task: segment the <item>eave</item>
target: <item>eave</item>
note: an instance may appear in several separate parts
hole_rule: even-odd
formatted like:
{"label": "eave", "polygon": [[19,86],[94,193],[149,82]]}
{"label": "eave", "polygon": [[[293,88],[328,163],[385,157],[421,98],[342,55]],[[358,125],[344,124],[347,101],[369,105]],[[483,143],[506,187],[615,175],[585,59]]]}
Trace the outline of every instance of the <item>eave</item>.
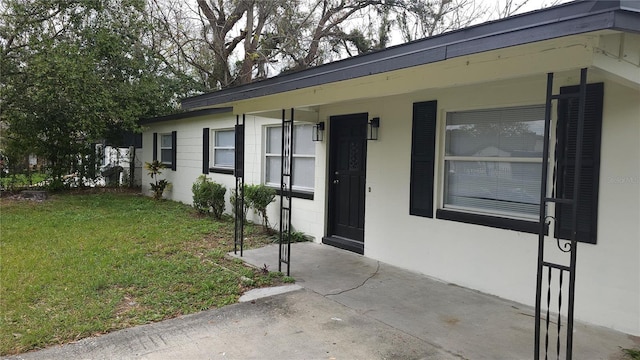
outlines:
{"label": "eave", "polygon": [[252,99],[354,79],[435,63],[470,55],[576,35],[605,30],[613,30],[640,33],[640,2],[624,0],[608,1],[595,1],[577,1],[554,7],[483,24],[393,47],[373,53],[363,55],[323,65],[302,71],[283,75],[257,82],[185,99],[181,102],[184,110],[200,109],[215,106],[229,106]]}

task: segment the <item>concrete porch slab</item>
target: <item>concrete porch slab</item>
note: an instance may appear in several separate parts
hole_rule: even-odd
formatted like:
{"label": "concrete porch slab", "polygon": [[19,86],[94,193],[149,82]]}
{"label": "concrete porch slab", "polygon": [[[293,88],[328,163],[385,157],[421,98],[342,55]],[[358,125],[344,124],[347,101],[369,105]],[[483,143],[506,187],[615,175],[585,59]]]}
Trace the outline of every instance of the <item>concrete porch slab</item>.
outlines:
{"label": "concrete porch slab", "polygon": [[[292,243],[291,258],[291,276],[296,279],[296,283],[339,304],[353,309],[364,316],[374,319],[465,359],[531,359],[533,355],[534,311],[532,307],[436,280],[333,247],[315,243]],[[574,326],[574,359],[622,359],[621,348],[634,348],[640,346],[640,339],[608,329],[576,322]],[[266,264],[272,270],[278,270],[278,245],[273,245],[258,249],[245,251],[243,260],[252,265],[262,267]],[[549,354],[555,359],[555,335],[551,333]],[[554,329],[558,326],[553,320],[550,325]]]}

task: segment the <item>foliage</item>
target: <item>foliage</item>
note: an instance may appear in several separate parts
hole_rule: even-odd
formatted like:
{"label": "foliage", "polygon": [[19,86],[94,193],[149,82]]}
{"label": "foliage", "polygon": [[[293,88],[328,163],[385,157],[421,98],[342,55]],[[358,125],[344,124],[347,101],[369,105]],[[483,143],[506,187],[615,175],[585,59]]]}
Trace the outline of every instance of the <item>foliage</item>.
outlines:
{"label": "foliage", "polygon": [[11,173],[7,175],[0,178],[0,187],[3,189],[11,190],[11,191],[43,183],[48,177],[46,174],[39,173],[33,172],[28,172],[25,174],[19,174]]}
{"label": "foliage", "polygon": [[[290,242],[292,243],[305,242],[311,241],[311,240],[307,235],[302,232],[298,231],[294,231],[292,230],[290,234]],[[280,239],[279,238],[279,233],[278,233],[271,236],[271,241],[274,243],[278,243]]]}
{"label": "foliage", "polygon": [[170,184],[166,179],[159,180],[158,177],[162,170],[166,168],[166,165],[157,160],[155,160],[150,163],[145,161],[145,169],[154,181],[153,183],[150,183],[151,189],[153,194],[153,198],[157,200],[161,199],[163,194],[166,189]]}
{"label": "foliage", "polygon": [[193,206],[201,213],[209,213],[211,212],[216,219],[220,219],[225,209],[225,200],[226,188],[222,185],[213,181],[210,181],[205,175],[201,175],[192,185],[193,201]]}
{"label": "foliage", "polygon": [[303,232],[296,231],[292,231],[290,235],[291,239],[290,239],[292,243],[301,242],[305,242],[310,241],[307,237]]}
{"label": "foliage", "polygon": [[263,184],[256,185],[246,185],[245,192],[245,200],[248,204],[262,219],[262,224],[265,232],[271,232],[268,219],[267,210],[268,205],[275,201],[276,193],[274,189],[268,187]]}
{"label": "foliage", "polygon": [[147,41],[151,28],[145,16],[145,0],[111,0],[95,1],[73,0],[7,0],[2,2],[0,18],[0,73],[3,77],[0,87],[0,100],[3,104],[0,115],[3,131],[2,147],[11,155],[14,162],[28,154],[34,154],[47,160],[54,180],[74,172],[79,178],[94,178],[98,159],[93,144],[119,139],[123,132],[137,129],[139,118],[165,114],[173,110],[172,104],[185,84],[177,76],[172,75]]}
{"label": "foliage", "polygon": [[640,360],[640,349],[622,349],[622,350],[626,357],[630,359],[631,360]]}
{"label": "foliage", "polygon": [[[232,213],[235,217],[236,213],[236,202],[238,198],[236,194],[236,190],[232,189],[231,191],[230,200],[232,207]],[[250,206],[249,202],[245,199],[243,203],[243,221],[246,222],[247,218],[247,214],[250,207]],[[246,189],[247,185],[246,184],[242,187],[245,189],[241,189],[241,195],[243,191],[246,195]]]}
{"label": "foliage", "polygon": [[[195,216],[191,207],[172,201],[157,202],[146,197],[114,191],[85,194],[56,194],[43,203],[0,199],[2,246],[0,261],[0,356],[73,341],[90,336],[234,303],[248,286],[240,281],[244,275],[260,287],[280,282],[225,256],[233,247],[233,221],[212,221]],[[248,224],[245,245],[265,244],[264,236],[257,236],[258,229]]]}
{"label": "foliage", "polygon": [[[457,29],[487,20],[509,16],[523,9],[530,0],[497,0],[491,3],[474,0],[337,0],[197,1],[197,9],[181,0],[149,0],[151,5],[149,11],[155,28],[159,29],[154,35],[154,40],[170,68],[181,74],[186,74],[199,84],[198,91],[215,90],[248,83],[285,72],[301,70],[337,59],[383,49],[392,43],[392,34],[399,34],[405,42]],[[563,0],[544,0],[543,4],[553,4]]]}
{"label": "foliage", "polygon": [[[191,70],[182,69],[181,73],[189,73],[205,90],[214,90],[248,83],[275,75],[282,70],[291,71],[304,69],[330,60],[343,47],[354,47],[364,52],[385,46],[389,36],[371,35],[377,30],[367,29],[366,33],[353,34],[349,21],[364,16],[367,9],[393,2],[389,0],[359,0],[337,1],[324,0],[218,1],[198,1],[197,12],[177,0],[152,0],[151,14],[154,20],[163,33],[160,37],[165,43],[165,47],[178,49],[164,57],[173,68],[188,66]],[[386,40],[378,41],[369,37]]]}

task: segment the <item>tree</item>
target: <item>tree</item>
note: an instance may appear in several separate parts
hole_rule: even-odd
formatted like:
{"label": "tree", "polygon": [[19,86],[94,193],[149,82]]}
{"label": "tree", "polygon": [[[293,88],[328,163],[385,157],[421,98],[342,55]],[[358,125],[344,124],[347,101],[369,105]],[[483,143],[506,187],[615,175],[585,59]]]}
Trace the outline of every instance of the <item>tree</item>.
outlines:
{"label": "tree", "polygon": [[466,27],[482,18],[486,16],[488,11],[486,7],[478,3],[474,0],[400,0],[395,8],[397,16],[397,24],[404,41],[410,41]]}
{"label": "tree", "polygon": [[190,74],[209,91],[249,83],[257,79],[263,79],[283,71],[297,71],[343,56],[343,50],[350,48],[360,53],[384,47],[389,37],[379,37],[382,41],[371,40],[368,33],[353,28],[347,29],[350,22],[356,15],[364,16],[375,6],[383,4],[383,0],[280,0],[263,1],[257,0],[224,1],[218,0],[197,0],[197,9],[190,8],[179,0],[149,0],[154,21],[161,25],[164,40],[171,43],[167,48],[173,51],[165,59],[173,69],[187,63],[195,71],[183,71]]}
{"label": "tree", "polygon": [[145,17],[145,3],[141,0],[70,1],[66,0],[6,0],[2,10],[0,30],[2,41],[0,68],[3,78],[0,88],[0,99],[3,104],[0,117],[6,128],[6,147],[21,147],[48,160],[53,178],[59,180],[70,172],[76,172],[80,177],[93,175],[96,154],[91,145],[135,128],[138,118],[164,114],[172,110],[171,105],[186,83],[168,72],[164,64],[145,41],[151,36],[150,26]]}

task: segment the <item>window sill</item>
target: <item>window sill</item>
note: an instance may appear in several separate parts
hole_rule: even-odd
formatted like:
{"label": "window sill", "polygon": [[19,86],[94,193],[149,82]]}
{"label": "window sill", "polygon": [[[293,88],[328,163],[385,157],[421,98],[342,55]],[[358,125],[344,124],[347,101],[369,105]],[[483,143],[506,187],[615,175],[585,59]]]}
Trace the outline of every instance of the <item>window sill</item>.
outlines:
{"label": "window sill", "polygon": [[[455,221],[470,224],[487,226],[497,228],[522,232],[536,234],[539,232],[539,222],[533,221],[514,219],[495,216],[475,214],[441,209],[436,210],[436,219]],[[545,226],[545,234],[548,234],[548,226]]]}
{"label": "window sill", "polygon": [[[310,192],[307,192],[292,190],[292,196],[293,198],[297,198],[309,200],[314,200],[314,193]],[[281,190],[280,188],[270,187],[275,190],[277,195],[281,195]]]}
{"label": "window sill", "polygon": [[172,171],[176,171],[173,169],[173,165],[172,163],[162,162],[162,164],[166,167],[164,168]]}
{"label": "window sill", "polygon": [[232,168],[209,168],[209,172],[214,173],[224,174],[228,174],[233,175],[234,173],[234,169]]}

